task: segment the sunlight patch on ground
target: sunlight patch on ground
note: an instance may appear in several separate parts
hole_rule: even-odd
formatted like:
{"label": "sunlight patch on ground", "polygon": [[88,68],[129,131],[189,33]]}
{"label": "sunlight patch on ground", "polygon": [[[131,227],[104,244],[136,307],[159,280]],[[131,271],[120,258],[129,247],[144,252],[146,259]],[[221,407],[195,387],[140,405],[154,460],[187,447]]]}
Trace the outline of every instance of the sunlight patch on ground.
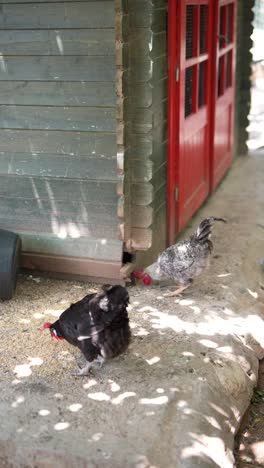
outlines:
{"label": "sunlight patch on ground", "polygon": [[31,375],[32,373],[31,367],[34,366],[39,366],[43,364],[43,360],[42,359],[38,357],[34,358],[29,357],[28,360],[31,361],[27,364],[18,365],[14,368],[13,372],[15,373],[18,378],[27,377]]}
{"label": "sunlight patch on ground", "polygon": [[[250,444],[250,448],[254,456],[254,457],[259,459],[260,453],[263,454],[263,444],[264,444],[263,440],[259,442],[255,442]],[[264,463],[264,459],[263,458],[263,463]],[[263,455],[261,456],[263,457]]]}
{"label": "sunlight patch on ground", "polygon": [[71,412],[78,412],[83,406],[82,404],[76,403],[75,404],[71,404],[68,408]]}
{"label": "sunlight patch on ground", "polygon": [[156,363],[160,361],[160,357],[156,356],[150,359],[146,359],[145,361],[150,365],[156,364]]}
{"label": "sunlight patch on ground", "polygon": [[133,329],[140,326],[138,323],[134,322],[131,321],[130,324],[131,329]]}
{"label": "sunlight patch on ground", "polygon": [[96,385],[97,385],[98,382],[94,379],[92,379],[90,380],[84,384],[83,383],[83,388],[86,389],[88,389]]}
{"label": "sunlight patch on ground", "polygon": [[209,403],[210,406],[217,412],[223,416],[227,418],[229,417],[228,413],[225,412],[222,408],[217,405],[213,403]]}
{"label": "sunlight patch on ground", "polygon": [[40,319],[44,317],[44,314],[40,313],[36,313],[32,315],[34,316],[33,317],[37,319]]}
{"label": "sunlight patch on ground", "polygon": [[98,441],[103,437],[103,433],[98,432],[100,433],[96,433],[92,436],[92,440],[97,441]]}
{"label": "sunlight patch on ground", "polygon": [[56,423],[54,426],[54,428],[57,432],[58,431],[64,430],[70,427],[70,423],[66,422],[58,422],[60,423]]}
{"label": "sunlight patch on ground", "polygon": [[19,323],[25,324],[29,324],[31,321],[28,319],[22,319],[18,321],[20,322]]}
{"label": "sunlight patch on ground", "polygon": [[223,313],[228,316],[234,316],[235,314],[232,310],[228,308],[224,308]]}
{"label": "sunlight patch on ground", "polygon": [[110,388],[112,392],[116,392],[120,390],[120,385],[113,381],[109,379],[108,381],[110,384]]}
{"label": "sunlight patch on ground", "polygon": [[154,416],[156,413],[153,411],[148,411],[144,414],[147,416]]}
{"label": "sunlight patch on ground", "polygon": [[102,401],[108,401],[110,400],[110,396],[103,392],[98,392],[96,393],[90,393],[88,394],[88,398],[93,399],[91,400]]}
{"label": "sunlight patch on ground", "polygon": [[253,291],[248,288],[247,289],[248,293],[254,298],[257,299],[258,297],[258,293]]}
{"label": "sunlight patch on ground", "polygon": [[16,408],[22,403],[24,403],[25,399],[26,398],[22,395],[21,395],[17,397],[15,401],[11,404],[12,408]]}
{"label": "sunlight patch on ground", "polygon": [[193,312],[197,315],[201,313],[201,311],[200,307],[196,306],[189,306],[192,311],[193,309]]}
{"label": "sunlight patch on ground", "polygon": [[43,410],[39,410],[38,414],[41,416],[46,416],[50,414],[50,411],[46,409],[41,409]]}
{"label": "sunlight patch on ground", "polygon": [[168,401],[168,397],[164,395],[164,396],[157,397],[153,398],[142,398],[139,400],[140,404],[145,405],[162,405],[167,403]]}
{"label": "sunlight patch on ground", "polygon": [[208,336],[220,335],[223,336],[232,333],[240,335],[251,332],[255,334],[257,329],[260,333],[264,333],[264,325],[262,320],[256,315],[249,315],[246,317],[237,316],[234,312],[226,310],[226,315],[232,315],[232,317],[224,318],[216,315],[215,311],[211,311],[206,317],[207,321],[201,322],[186,322],[177,316],[155,310],[154,312],[150,312],[146,318],[151,324],[153,329],[165,329],[169,328],[178,333],[184,332],[188,334]]}
{"label": "sunlight patch on ground", "polygon": [[217,351],[224,353],[231,353],[232,351],[232,347],[228,346],[220,346],[222,347],[217,347]]}
{"label": "sunlight patch on ground", "polygon": [[216,419],[214,417],[210,416],[205,416],[205,418],[209,424],[210,424],[215,428],[219,430],[223,430],[222,429],[220,425]]}
{"label": "sunlight patch on ground", "polygon": [[214,349],[218,347],[218,345],[216,343],[209,340],[199,340],[199,343],[208,348],[212,348]]}
{"label": "sunlight patch on ground", "polygon": [[149,332],[143,327],[141,327],[132,334],[135,336],[145,336],[149,335]]}
{"label": "sunlight patch on ground", "polygon": [[193,300],[185,299],[181,299],[183,300],[178,300],[179,305],[184,306],[189,306],[193,304],[194,302]]}
{"label": "sunlight patch on ground", "polygon": [[17,379],[15,379],[12,381],[12,385],[17,385],[21,383],[21,380]]}
{"label": "sunlight patch on ground", "polygon": [[131,397],[136,396],[136,393],[134,392],[124,392],[124,393],[119,395],[115,398],[110,401],[115,405],[121,404],[124,400]]}
{"label": "sunlight patch on ground", "polygon": [[[202,463],[204,456],[208,457],[217,464],[217,466],[221,467],[225,466],[226,462],[226,455],[226,451],[224,445],[224,441],[219,437],[211,437],[201,434],[189,433],[189,437],[193,439],[193,443],[188,447],[182,448],[181,455],[183,459],[193,458],[196,457]],[[230,461],[230,467],[231,465],[231,459]]]}
{"label": "sunlight patch on ground", "polygon": [[140,312],[156,312],[157,310],[156,308],[149,306],[144,306],[141,308],[137,310]]}
{"label": "sunlight patch on ground", "polygon": [[187,406],[187,402],[184,400],[180,400],[179,402],[178,400],[177,406],[180,408],[185,408]]}

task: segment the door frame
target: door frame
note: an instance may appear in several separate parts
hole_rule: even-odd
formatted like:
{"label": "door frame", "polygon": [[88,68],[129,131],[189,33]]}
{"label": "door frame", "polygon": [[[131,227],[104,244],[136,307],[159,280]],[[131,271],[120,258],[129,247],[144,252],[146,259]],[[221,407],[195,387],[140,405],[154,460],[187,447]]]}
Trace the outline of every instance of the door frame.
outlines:
{"label": "door frame", "polygon": [[178,112],[180,100],[179,86],[175,86],[176,75],[178,66],[177,59],[179,52],[180,32],[177,26],[177,16],[179,13],[179,5],[177,6],[176,0],[168,0],[168,138],[167,161],[167,244],[170,245],[174,242],[176,233],[176,221],[178,216],[177,203],[176,174],[178,170],[178,158],[175,157],[176,153],[176,149],[179,144],[179,138],[180,120],[178,117]]}

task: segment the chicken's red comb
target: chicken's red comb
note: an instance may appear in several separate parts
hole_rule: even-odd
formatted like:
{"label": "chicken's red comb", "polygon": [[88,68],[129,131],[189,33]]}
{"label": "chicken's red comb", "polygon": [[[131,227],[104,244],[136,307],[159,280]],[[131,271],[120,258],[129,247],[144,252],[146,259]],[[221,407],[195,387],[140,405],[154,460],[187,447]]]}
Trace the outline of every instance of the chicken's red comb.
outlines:
{"label": "chicken's red comb", "polygon": [[137,269],[139,270],[135,270],[133,273],[134,277],[137,279],[142,279],[143,275],[144,275],[144,271],[141,269]]}
{"label": "chicken's red comb", "polygon": [[142,278],[143,284],[146,286],[148,286],[152,284],[152,280],[150,276],[151,275],[149,275],[146,273],[145,272]]}
{"label": "chicken's red comb", "polygon": [[145,286],[151,285],[152,284],[152,280],[150,276],[151,275],[149,275],[141,269],[137,269],[139,270],[135,270],[134,273],[133,272],[135,278],[142,281]]}
{"label": "chicken's red comb", "polygon": [[50,329],[51,325],[53,324],[49,322],[45,322],[42,327],[41,330],[42,331],[44,331],[46,329]]}

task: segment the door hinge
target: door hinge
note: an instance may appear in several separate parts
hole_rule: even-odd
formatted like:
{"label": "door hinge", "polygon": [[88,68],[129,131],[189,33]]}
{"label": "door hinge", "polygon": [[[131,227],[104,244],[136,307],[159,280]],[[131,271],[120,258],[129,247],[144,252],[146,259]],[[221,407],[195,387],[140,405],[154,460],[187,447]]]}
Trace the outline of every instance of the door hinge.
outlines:
{"label": "door hinge", "polygon": [[178,201],[179,191],[179,190],[178,186],[175,186],[174,192],[174,196],[176,203]]}
{"label": "door hinge", "polygon": [[178,82],[179,82],[180,74],[180,70],[179,65],[176,65],[175,70],[175,81]]}

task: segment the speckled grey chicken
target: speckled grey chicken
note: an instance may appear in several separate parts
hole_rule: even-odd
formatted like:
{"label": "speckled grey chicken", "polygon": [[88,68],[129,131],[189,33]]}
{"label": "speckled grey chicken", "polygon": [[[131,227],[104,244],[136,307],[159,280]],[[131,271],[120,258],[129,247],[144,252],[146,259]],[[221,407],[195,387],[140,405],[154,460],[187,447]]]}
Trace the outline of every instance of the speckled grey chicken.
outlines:
{"label": "speckled grey chicken", "polygon": [[217,221],[227,222],[222,218],[210,217],[203,220],[198,227],[195,233],[190,239],[179,242],[167,248],[159,257],[157,261],[144,270],[136,270],[134,273],[135,278],[140,279],[146,285],[152,284],[152,280],[160,281],[158,280],[173,279],[179,287],[174,291],[165,295],[168,296],[177,296],[184,290],[189,287],[195,277],[199,276],[209,265],[210,257],[213,247],[212,241],[210,239],[213,224]]}

